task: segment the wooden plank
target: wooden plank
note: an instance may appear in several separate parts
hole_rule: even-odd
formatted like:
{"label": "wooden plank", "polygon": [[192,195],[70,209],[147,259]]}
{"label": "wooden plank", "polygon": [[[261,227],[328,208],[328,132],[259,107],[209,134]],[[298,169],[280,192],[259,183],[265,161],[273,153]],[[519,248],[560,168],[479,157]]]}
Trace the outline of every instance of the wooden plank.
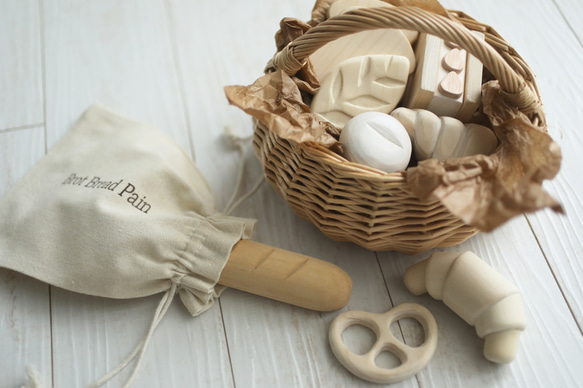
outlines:
{"label": "wooden plank", "polygon": [[240,155],[225,135],[225,128],[229,128],[237,134],[243,136],[251,135],[251,119],[238,109],[229,106],[223,90],[224,86],[238,84],[244,85],[249,84],[262,75],[265,65],[275,52],[274,34],[279,28],[279,22],[284,16],[295,15],[309,16],[313,2],[309,0],[298,2],[279,2],[259,1],[253,6],[244,2],[187,2],[171,0],[169,4],[169,23],[172,27],[173,39],[176,44],[176,55],[190,129],[193,137],[197,164],[206,177],[217,196],[219,208],[222,209],[233,191],[237,178]]}
{"label": "wooden plank", "polygon": [[49,148],[65,133],[87,107],[95,103],[100,103],[119,113],[153,125],[165,131],[189,152],[184,113],[179,91],[175,64],[170,46],[163,2],[155,0],[119,2],[109,0],[88,4],[73,4],[63,1],[44,2],[47,88],[47,127]]}
{"label": "wooden plank", "polygon": [[[575,276],[582,271],[575,259],[581,254],[579,187],[576,165],[581,138],[573,130],[582,119],[576,103],[582,77],[563,65],[564,52],[570,52],[573,68],[581,69],[581,55],[552,2],[496,2],[489,6],[477,1],[448,1],[447,7],[461,9],[494,27],[513,43],[538,74],[552,134],[559,139],[566,159],[560,177],[547,187],[566,205],[568,217],[558,217],[544,212],[528,217],[537,239],[521,217],[492,234],[478,236],[454,250],[469,248],[518,285],[525,296],[529,325],[522,337],[517,361],[508,366],[496,366],[481,359],[482,343],[472,329],[436,300],[408,295],[401,282],[402,271],[411,263],[429,255],[382,254],[382,273],[375,254],[349,244],[330,242],[310,224],[299,220],[267,184],[235,214],[259,218],[254,239],[337,263],[351,275],[356,288],[347,309],[383,312],[402,301],[416,301],[427,306],[437,317],[441,337],[437,355],[421,375],[396,386],[576,386],[582,375],[576,361],[583,359],[581,334],[563,297],[567,299],[579,321],[582,297]],[[168,132],[187,150],[192,143],[198,163],[218,195],[221,209],[230,195],[238,172],[239,154],[221,136],[225,125],[243,133],[251,133],[249,117],[227,106],[221,87],[227,84],[248,84],[258,77],[274,49],[273,35],[282,16],[294,16],[307,20],[313,1],[290,4],[190,4],[175,0],[167,2],[140,2],[67,5],[62,2],[44,2],[47,61],[49,147],[55,142],[89,104],[97,100],[120,112],[154,124]],[[230,289],[222,296],[220,305],[193,320],[176,301],[153,338],[135,386],[333,386],[367,386],[351,375],[334,359],[327,344],[328,323],[339,313],[319,314],[281,304]],[[95,298],[53,289],[53,310],[55,386],[83,386],[115,367],[144,334],[160,296],[124,301]],[[36,365],[48,385],[52,378],[46,285],[0,270],[0,377],[11,386],[22,385],[24,365]],[[30,140],[39,141],[42,128],[33,128],[34,137],[26,129],[0,134],[0,161],[6,154],[5,165],[0,165],[0,178],[0,190],[6,189],[43,154],[44,142],[37,143],[38,158],[29,156]],[[250,151],[247,155],[244,188],[249,188],[261,173]],[[409,342],[418,339],[415,326],[402,321],[401,328]],[[366,332],[347,338],[354,347],[367,339]],[[9,150],[23,154],[29,161],[16,161]],[[547,36],[549,28],[534,28],[552,22],[554,34]],[[127,372],[110,385],[117,386]],[[224,312],[225,337],[220,306]],[[551,271],[537,244],[542,247]],[[524,27],[532,19],[534,27]],[[255,33],[262,38],[249,40]]]}
{"label": "wooden plank", "polygon": [[42,124],[44,120],[43,115],[43,94],[39,2],[34,0],[10,0],[0,2],[0,25],[2,29],[0,36],[0,85],[0,130]]}
{"label": "wooden plank", "polygon": [[[557,4],[562,9],[562,16],[551,7],[539,9],[539,21],[549,20],[558,26],[546,32],[537,31],[535,37],[540,43],[539,49],[546,53],[542,58],[532,58],[532,66],[539,75],[538,80],[541,87],[549,123],[549,130],[561,147],[563,155],[561,170],[557,178],[545,186],[564,206],[567,215],[561,216],[549,211],[541,212],[528,216],[529,221],[558,281],[583,333],[583,293],[578,275],[583,273],[583,263],[579,259],[583,254],[583,205],[582,201],[583,185],[583,173],[580,167],[580,156],[583,145],[583,135],[579,128],[583,118],[583,113],[580,107],[580,98],[583,94],[583,73],[573,70],[583,68],[583,36],[580,23],[573,24],[573,15],[581,15],[583,11],[580,3],[569,2]],[[567,17],[572,28],[576,28],[577,37],[572,36],[568,28],[561,24],[561,16]],[[568,61],[562,60],[556,57],[568,52]],[[536,26],[537,20],[533,20],[531,25]]]}
{"label": "wooden plank", "polygon": [[[162,295],[128,300],[117,300],[87,296],[53,288],[53,322],[55,386],[87,386],[108,373],[127,357],[148,331],[155,310]],[[214,308],[198,317],[192,318],[176,298],[153,336],[144,358],[143,364],[133,385],[137,387],[178,386],[213,386],[226,387],[233,386],[221,316],[219,307]],[[112,380],[111,386],[121,386],[131,374],[134,363]]]}
{"label": "wooden plank", "polygon": [[[226,203],[233,190],[241,157],[224,139],[223,127],[231,127],[240,134],[251,134],[251,118],[227,105],[222,86],[234,84],[249,84],[262,75],[264,66],[275,50],[274,36],[281,18],[287,15],[309,20],[313,1],[305,0],[300,2],[259,2],[254,6],[244,3],[206,2],[186,5],[177,1],[171,2],[172,24],[175,28],[178,56],[184,85],[189,85],[185,93],[193,134],[197,137],[194,144],[198,164],[217,194],[220,209]],[[265,387],[362,386],[362,382],[344,369],[332,356],[327,340],[329,322],[339,313],[319,313],[298,308],[235,290],[226,290],[221,301],[236,387]],[[300,220],[278,194],[268,185],[265,185],[234,214],[259,219],[252,239],[271,245],[305,254],[338,264],[349,273],[355,284],[351,301],[347,308],[384,312],[391,306],[375,255],[351,244],[336,243],[329,240],[312,225]],[[247,141],[243,186],[240,195],[249,189],[262,175],[259,164],[253,155]],[[197,25],[200,31],[213,31],[213,39],[209,40],[207,34],[192,34],[192,25]],[[418,383],[413,379],[395,386],[416,387]],[[356,347],[362,334],[357,333],[350,341]],[[208,15],[221,15],[217,20]]]}
{"label": "wooden plank", "polygon": [[[4,386],[21,386],[25,383],[26,368],[30,366],[36,369],[44,382],[50,382],[52,377],[51,364],[51,333],[49,287],[45,284],[18,273],[0,268],[0,378]],[[0,199],[44,154],[44,127],[37,127],[29,129],[0,133]],[[11,252],[2,252],[3,256]]]}
{"label": "wooden plank", "polygon": [[560,0],[562,1],[553,2],[556,6],[564,19],[568,25],[568,28],[572,30],[576,36],[580,46],[583,44],[583,25],[581,25],[581,21],[580,17],[583,13],[583,4],[576,0]]}
{"label": "wooden plank", "polygon": [[[362,381],[344,369],[331,353],[328,342],[328,329],[332,320],[343,311],[360,310],[382,313],[390,309],[392,305],[377,262],[375,254],[351,244],[330,241],[313,226],[295,216],[281,198],[268,185],[264,185],[242,212],[260,218],[254,237],[259,241],[319,258],[341,266],[353,279],[353,293],[349,304],[339,312],[319,313],[290,306],[230,289],[221,297],[235,381],[238,387],[286,387],[291,385],[297,387],[373,386]],[[366,332],[354,332],[345,340],[351,349],[356,349],[371,341]],[[416,379],[410,379],[393,386],[400,387],[418,387]]]}
{"label": "wooden plank", "polygon": [[[562,4],[562,15],[553,1],[540,1],[535,3],[522,1],[508,3],[501,1],[494,4],[487,13],[480,4],[463,4],[469,14],[475,15],[482,11],[483,22],[493,25],[516,49],[535,72],[543,100],[549,128],[549,132],[562,148],[563,160],[560,173],[553,181],[545,183],[545,188],[562,203],[566,211],[566,216],[557,215],[550,211],[543,211],[527,216],[529,220],[551,268],[572,311],[578,322],[579,327],[583,329],[583,291],[580,286],[577,274],[583,273],[583,265],[579,259],[583,250],[583,206],[581,202],[581,193],[583,193],[583,175],[579,166],[580,150],[583,146],[583,136],[578,129],[583,118],[583,113],[580,108],[579,96],[583,95],[583,74],[575,69],[583,69],[583,47],[563,20],[564,13],[575,15],[578,11],[577,6]],[[529,16],[518,25],[514,22],[517,16],[527,8]],[[569,53],[567,62],[564,58],[565,53]],[[540,28],[544,25],[554,28]]]}
{"label": "wooden plank", "polygon": [[37,127],[35,128],[25,129],[0,133],[0,166],[0,198],[4,196],[12,186],[28,172],[44,155],[44,127]]}
{"label": "wooden plank", "polygon": [[[187,129],[169,33],[164,1],[106,1],[78,4],[62,1],[44,2],[46,46],[47,100],[47,127],[49,148],[59,139],[91,103],[98,102],[117,112],[153,125],[166,132],[190,154]],[[103,375],[123,360],[146,333],[161,295],[129,301],[105,300],[53,289],[54,382],[56,386],[84,386]],[[144,387],[165,386],[189,386],[193,381],[202,386],[231,386],[232,381],[220,311],[218,307],[195,319],[189,316],[176,300],[153,337],[135,385]],[[129,369],[114,380],[116,386],[129,375]]]}
{"label": "wooden plank", "polygon": [[421,386],[427,386],[437,380],[450,387],[484,387],[549,386],[557,384],[563,386],[576,386],[583,377],[583,372],[578,366],[583,358],[583,340],[548,266],[524,217],[520,217],[511,221],[492,233],[478,235],[456,247],[447,249],[447,251],[472,251],[519,288],[523,297],[527,318],[527,328],[522,333],[516,359],[508,365],[499,365],[488,361],[482,356],[484,342],[475,334],[475,328],[467,324],[440,301],[435,300],[427,295],[415,297],[407,291],[402,280],[403,272],[412,264],[428,257],[434,250],[413,256],[387,253],[380,257],[392,300],[396,305],[407,302],[419,303],[429,308],[436,318],[439,329],[439,339],[436,354],[426,370],[417,375]]}

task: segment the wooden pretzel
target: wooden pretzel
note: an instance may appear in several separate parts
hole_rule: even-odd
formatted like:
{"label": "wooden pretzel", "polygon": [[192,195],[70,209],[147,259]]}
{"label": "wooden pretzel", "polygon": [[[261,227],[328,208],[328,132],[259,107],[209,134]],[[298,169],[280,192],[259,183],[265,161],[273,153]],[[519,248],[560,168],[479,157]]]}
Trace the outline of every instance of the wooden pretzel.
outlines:
{"label": "wooden pretzel", "polygon": [[[348,311],[335,318],[331,325],[329,333],[329,339],[333,353],[344,367],[357,376],[368,381],[383,384],[395,383],[406,379],[416,374],[426,366],[434,354],[437,344],[437,324],[431,313],[423,306],[411,303],[404,303],[383,314],[377,314],[360,311]],[[352,352],[347,348],[342,339],[342,333],[349,327],[355,325],[361,325],[370,329],[376,334],[377,340],[371,349],[365,355],[358,355]],[[411,347],[398,340],[391,332],[390,325],[394,322],[404,318],[413,318],[421,324],[425,333],[424,343],[418,347]],[[398,367],[390,369],[382,368],[376,365],[375,360],[381,353],[386,351],[393,353],[402,362]]]}

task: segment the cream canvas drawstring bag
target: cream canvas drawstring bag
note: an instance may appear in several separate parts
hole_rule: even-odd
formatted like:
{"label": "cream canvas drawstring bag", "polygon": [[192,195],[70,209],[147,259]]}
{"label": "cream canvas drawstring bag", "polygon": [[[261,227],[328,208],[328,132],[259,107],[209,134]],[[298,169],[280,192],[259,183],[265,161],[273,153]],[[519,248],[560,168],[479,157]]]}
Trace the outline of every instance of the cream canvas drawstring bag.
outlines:
{"label": "cream canvas drawstring bag", "polygon": [[233,247],[239,241],[250,236],[255,221],[223,215],[216,208],[215,199],[206,181],[189,157],[165,134],[153,127],[121,117],[96,104],[90,107],[67,134],[0,201],[0,267],[20,272],[57,287],[84,294],[121,299],[141,297],[164,292],[148,333],[127,360],[95,385],[102,384],[138,357],[130,382],[134,377],[149,339],[176,293],[193,317],[210,308],[217,295],[216,285]]}

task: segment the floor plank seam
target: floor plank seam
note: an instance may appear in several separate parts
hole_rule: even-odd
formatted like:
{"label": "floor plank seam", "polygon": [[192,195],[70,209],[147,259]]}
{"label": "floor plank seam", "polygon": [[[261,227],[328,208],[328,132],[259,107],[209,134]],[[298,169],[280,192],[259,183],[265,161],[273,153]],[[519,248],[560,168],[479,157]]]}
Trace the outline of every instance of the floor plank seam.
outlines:
{"label": "floor plank seam", "polygon": [[0,133],[5,133],[14,132],[22,130],[32,129],[41,127],[45,127],[45,123],[43,122],[41,123],[37,123],[26,125],[1,129],[0,128]]}
{"label": "floor plank seam", "polygon": [[525,213],[524,216],[530,229],[541,252],[555,282],[560,292],[562,297],[565,302],[572,317],[579,330],[580,333],[583,337],[583,328],[580,326],[575,314],[565,294],[560,282],[559,282],[557,277],[548,259],[547,255],[542,246],[536,233],[535,232],[533,227],[527,215]]}
{"label": "floor plank seam", "polygon": [[578,35],[567,18],[566,18],[564,13],[560,6],[558,4],[556,0],[552,0],[553,3],[557,9],[561,17],[581,47],[583,47],[583,43]]}
{"label": "floor plank seam", "polygon": [[233,388],[236,388],[236,383],[234,374],[233,363],[230,350],[227,332],[224,317],[221,301],[219,297],[218,302],[221,320],[223,328],[224,338],[225,336],[225,341],[229,363],[231,373],[232,383]]}
{"label": "floor plank seam", "polygon": [[44,8],[44,0],[39,0],[39,22],[40,44],[41,77],[42,89],[42,105],[43,125],[44,141],[44,145],[45,155],[48,151],[48,143],[47,124],[46,126],[47,118],[47,110],[46,106],[47,102],[46,93],[46,61],[45,38],[45,31]]}
{"label": "floor plank seam", "polygon": [[[374,252],[380,271],[381,274],[383,278],[383,282],[385,286],[389,299],[391,305],[391,309],[395,307],[388,285],[386,278],[381,265],[379,256],[378,252]],[[404,332],[401,325],[401,323],[398,319],[397,323],[403,342],[406,346],[406,342]],[[421,386],[418,375],[416,373],[415,378],[418,387],[422,387]],[[403,360],[400,361],[403,362]]]}
{"label": "floor plank seam", "polygon": [[[44,150],[45,156],[48,151],[47,121],[46,108],[46,61],[45,36],[44,0],[38,0],[38,15],[40,47],[41,76],[42,94],[42,111],[43,123],[41,124],[43,128],[43,134]],[[50,379],[51,383],[51,387],[55,387],[55,366],[53,328],[52,294],[52,286],[48,284],[49,308],[50,347],[50,354],[51,374]]]}
{"label": "floor plank seam", "polygon": [[[346,270],[354,282],[348,306],[334,312],[312,312],[237,292],[214,300],[216,306],[185,332],[186,311],[166,315],[156,344],[151,343],[133,388],[183,387],[258,388],[373,388],[373,384],[355,377],[337,361],[328,339],[329,324],[342,312],[356,309],[380,314],[405,302],[425,306],[435,317],[439,329],[437,350],[426,368],[396,386],[411,388],[449,387],[453,388],[576,387],[583,379],[583,290],[580,280],[583,269],[583,206],[583,183],[574,164],[583,163],[583,139],[571,133],[583,119],[583,74],[583,0],[497,1],[445,0],[444,7],[477,16],[476,29],[485,21],[523,49],[525,57],[536,58],[539,80],[546,80],[551,135],[563,149],[562,175],[546,182],[569,213],[567,218],[548,211],[518,214],[527,220],[517,219],[490,233],[481,233],[465,243],[412,256],[394,252],[373,252],[325,238],[312,224],[296,216],[278,193],[265,183],[264,174],[250,142],[241,143],[242,155],[223,133],[230,125],[241,135],[253,130],[249,114],[225,105],[223,86],[227,79],[257,79],[255,57],[270,59],[276,44],[274,36],[285,16],[304,22],[326,16],[311,13],[317,0],[239,3],[156,0],[141,2],[81,2],[77,0],[0,0],[0,53],[0,81],[3,85],[0,108],[0,184],[5,197],[76,122],[87,101],[101,102],[118,112],[158,127],[194,160],[208,179],[220,211],[234,192],[231,209],[241,202],[237,215],[258,219],[254,238],[314,254]],[[127,309],[124,302],[66,292],[39,280],[7,277],[0,267],[0,386],[82,387],[117,365],[135,346],[136,329],[149,324],[139,311],[152,309],[149,298],[143,298],[139,309]],[[414,296],[403,283],[404,270],[434,251],[473,251],[523,293],[528,326],[519,339],[516,358],[510,365],[497,365],[483,358],[484,342],[470,325],[442,302],[427,295]],[[399,341],[417,347],[424,343],[424,329],[415,318],[402,318],[388,328]],[[376,335],[361,329],[344,338],[354,354],[366,351]],[[388,370],[399,364],[388,350],[373,363]],[[131,158],[124,179],[133,179],[133,167],[147,173],[137,158]],[[136,248],[168,256],[160,245],[145,243]],[[262,186],[246,203],[239,195],[251,189],[259,178]],[[129,369],[104,386],[121,387]],[[301,259],[287,273],[292,280],[305,274],[306,267],[294,273]],[[141,261],[131,271],[132,279],[139,280]],[[242,165],[240,178],[231,166],[232,160]],[[164,182],[158,188],[181,193]],[[262,271],[261,257],[255,257],[256,271]],[[10,207],[3,207],[1,220],[6,213],[15,214]],[[102,172],[98,165],[87,174]],[[26,207],[40,214],[40,207]],[[9,222],[5,229],[18,230]],[[138,117],[146,109],[147,118]]]}
{"label": "floor plank seam", "polygon": [[193,161],[196,161],[196,157],[191,122],[186,99],[186,91],[184,85],[184,78],[181,70],[178,53],[178,47],[176,37],[177,32],[173,26],[177,25],[174,21],[172,16],[171,7],[168,0],[164,0],[164,8],[166,13],[166,17],[168,38],[170,42],[170,49],[172,54],[180,96],[184,119],[187,132],[187,136],[190,150],[190,155]]}
{"label": "floor plank seam", "polygon": [[49,303],[49,317],[50,339],[50,344],[51,366],[51,387],[55,387],[55,383],[54,378],[55,378],[54,353],[53,329],[53,325],[52,302],[52,286],[48,285]]}
{"label": "floor plank seam", "polygon": [[380,262],[379,255],[377,252],[374,252],[377,263],[378,266],[382,277],[383,277],[383,282],[388,295],[391,306],[391,307],[395,307],[391,295],[386,278],[382,268],[382,266]]}

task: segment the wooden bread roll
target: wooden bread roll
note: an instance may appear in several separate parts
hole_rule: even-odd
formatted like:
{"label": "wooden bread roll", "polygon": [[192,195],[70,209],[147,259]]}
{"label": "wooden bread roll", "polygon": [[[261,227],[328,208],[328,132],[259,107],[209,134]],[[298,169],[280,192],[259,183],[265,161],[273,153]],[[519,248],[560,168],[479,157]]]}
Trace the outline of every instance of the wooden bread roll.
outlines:
{"label": "wooden bread roll", "polygon": [[235,245],[229,258],[220,276],[218,284],[297,306],[318,311],[335,311],[345,306],[349,301],[352,290],[352,281],[349,275],[339,267],[331,263],[311,257],[249,240],[242,240]]}

